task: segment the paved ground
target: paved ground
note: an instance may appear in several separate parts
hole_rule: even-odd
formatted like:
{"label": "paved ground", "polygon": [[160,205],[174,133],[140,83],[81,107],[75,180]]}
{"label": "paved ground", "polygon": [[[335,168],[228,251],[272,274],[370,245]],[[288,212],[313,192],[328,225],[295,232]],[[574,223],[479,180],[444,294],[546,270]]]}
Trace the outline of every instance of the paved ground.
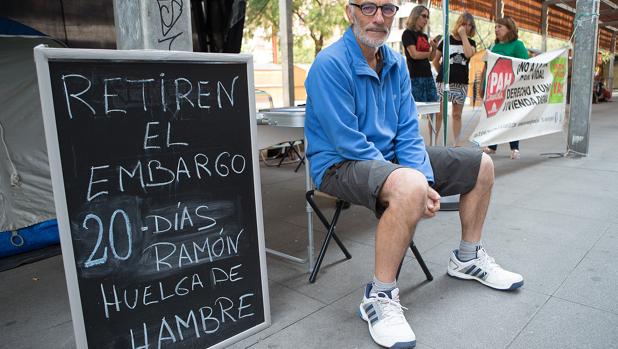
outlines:
{"label": "paved ground", "polygon": [[[442,212],[434,219],[423,221],[416,234],[415,241],[434,275],[434,281],[427,282],[415,261],[409,256],[400,276],[401,302],[410,309],[405,313],[417,336],[417,348],[617,348],[618,341],[618,219],[616,200],[618,196],[618,103],[593,105],[589,157],[577,159],[547,157],[540,153],[565,152],[567,135],[557,134],[521,142],[522,158],[517,161],[510,160],[508,146],[503,145],[493,157],[497,175],[492,203],[485,228],[485,246],[501,265],[525,275],[525,285],[520,291],[510,293],[494,291],[474,282],[451,279],[445,274],[449,251],[457,246],[459,239],[458,215],[454,212]],[[355,315],[364,285],[372,276],[375,219],[365,208],[353,207],[342,216],[338,229],[353,258],[347,262],[335,245],[331,246],[316,283],[309,284],[306,269],[275,257],[267,257],[271,300],[272,326],[265,330],[236,344],[234,348],[374,348],[365,323]],[[55,257],[0,274],[0,348],[74,348],[72,327],[61,257]],[[304,211],[304,179],[302,171],[295,175],[292,164],[279,168],[262,168],[265,231],[267,246],[306,256],[306,221]],[[323,231],[316,220],[317,235],[316,244],[321,242]]]}

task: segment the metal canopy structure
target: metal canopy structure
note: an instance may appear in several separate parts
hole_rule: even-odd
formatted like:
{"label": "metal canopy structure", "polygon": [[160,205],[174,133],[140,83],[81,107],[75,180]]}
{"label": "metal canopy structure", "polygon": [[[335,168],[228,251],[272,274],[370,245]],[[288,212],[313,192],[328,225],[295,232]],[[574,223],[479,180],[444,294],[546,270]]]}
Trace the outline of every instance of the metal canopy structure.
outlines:
{"label": "metal canopy structure", "polygon": [[[450,10],[462,12],[466,11],[477,17],[483,18],[492,21],[501,16],[509,16],[513,18],[520,28],[541,34],[545,32],[548,36],[565,40],[570,39],[573,32],[576,13],[576,0],[450,0],[448,6]],[[616,41],[615,37],[618,32],[618,0],[601,0],[599,15],[599,49],[615,52]],[[442,0],[431,0],[432,6],[442,7]]]}
{"label": "metal canopy structure", "polygon": [[[55,2],[40,0],[0,1],[0,12],[5,16],[18,21],[65,42],[70,47],[115,48],[113,0],[105,0],[97,2],[85,2],[77,0],[62,0]],[[492,21],[503,15],[510,16],[514,19],[520,28],[540,34],[546,34],[551,37],[568,40],[573,33],[576,5],[576,0],[449,0],[448,9],[455,11],[467,11],[475,16]],[[599,25],[599,48],[615,53],[615,38],[618,31],[618,0],[600,0]],[[432,6],[442,7],[443,0],[430,0]],[[212,2],[208,0],[192,0],[193,6],[203,1]]]}

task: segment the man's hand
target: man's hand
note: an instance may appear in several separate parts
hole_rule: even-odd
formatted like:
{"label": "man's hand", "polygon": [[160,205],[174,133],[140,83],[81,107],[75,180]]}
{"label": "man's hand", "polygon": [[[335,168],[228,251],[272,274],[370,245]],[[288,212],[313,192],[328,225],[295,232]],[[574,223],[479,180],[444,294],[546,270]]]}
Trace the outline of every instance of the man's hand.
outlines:
{"label": "man's hand", "polygon": [[440,196],[433,188],[429,187],[428,186],[427,195],[427,199],[425,211],[423,215],[424,217],[429,218],[433,217],[439,211],[440,207],[440,201],[441,197]]}

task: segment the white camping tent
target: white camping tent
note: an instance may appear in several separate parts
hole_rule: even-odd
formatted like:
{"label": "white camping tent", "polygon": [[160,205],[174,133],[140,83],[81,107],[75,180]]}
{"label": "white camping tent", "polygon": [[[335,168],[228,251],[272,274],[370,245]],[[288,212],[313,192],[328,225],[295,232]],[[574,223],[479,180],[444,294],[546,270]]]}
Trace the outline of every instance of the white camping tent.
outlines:
{"label": "white camping tent", "polygon": [[33,53],[33,48],[39,44],[45,44],[51,47],[62,47],[62,43],[46,37],[16,36],[0,36],[0,99],[0,232],[14,230],[30,226],[55,217],[55,212],[49,168]]}

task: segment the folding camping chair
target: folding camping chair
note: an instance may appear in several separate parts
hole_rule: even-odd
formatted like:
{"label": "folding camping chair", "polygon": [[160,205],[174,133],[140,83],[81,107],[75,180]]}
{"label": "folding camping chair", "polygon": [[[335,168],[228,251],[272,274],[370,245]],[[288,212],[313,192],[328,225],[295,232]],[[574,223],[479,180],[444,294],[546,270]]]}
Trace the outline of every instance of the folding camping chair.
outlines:
{"label": "folding camping chair", "polygon": [[[336,226],[346,202],[340,199],[316,190],[309,190],[306,194],[306,199],[319,219],[328,231],[321,247],[309,279],[310,283],[314,283],[325,255],[328,246],[331,239],[334,239],[337,244],[345,255],[346,259],[349,259],[353,258],[336,234],[335,230]],[[327,219],[321,210],[317,205],[314,199],[317,195],[331,198],[337,201],[335,211],[330,221]],[[414,256],[418,262],[428,281],[432,281],[433,277],[413,241],[411,241],[410,248]],[[403,263],[402,259],[397,274],[397,279]]]}

